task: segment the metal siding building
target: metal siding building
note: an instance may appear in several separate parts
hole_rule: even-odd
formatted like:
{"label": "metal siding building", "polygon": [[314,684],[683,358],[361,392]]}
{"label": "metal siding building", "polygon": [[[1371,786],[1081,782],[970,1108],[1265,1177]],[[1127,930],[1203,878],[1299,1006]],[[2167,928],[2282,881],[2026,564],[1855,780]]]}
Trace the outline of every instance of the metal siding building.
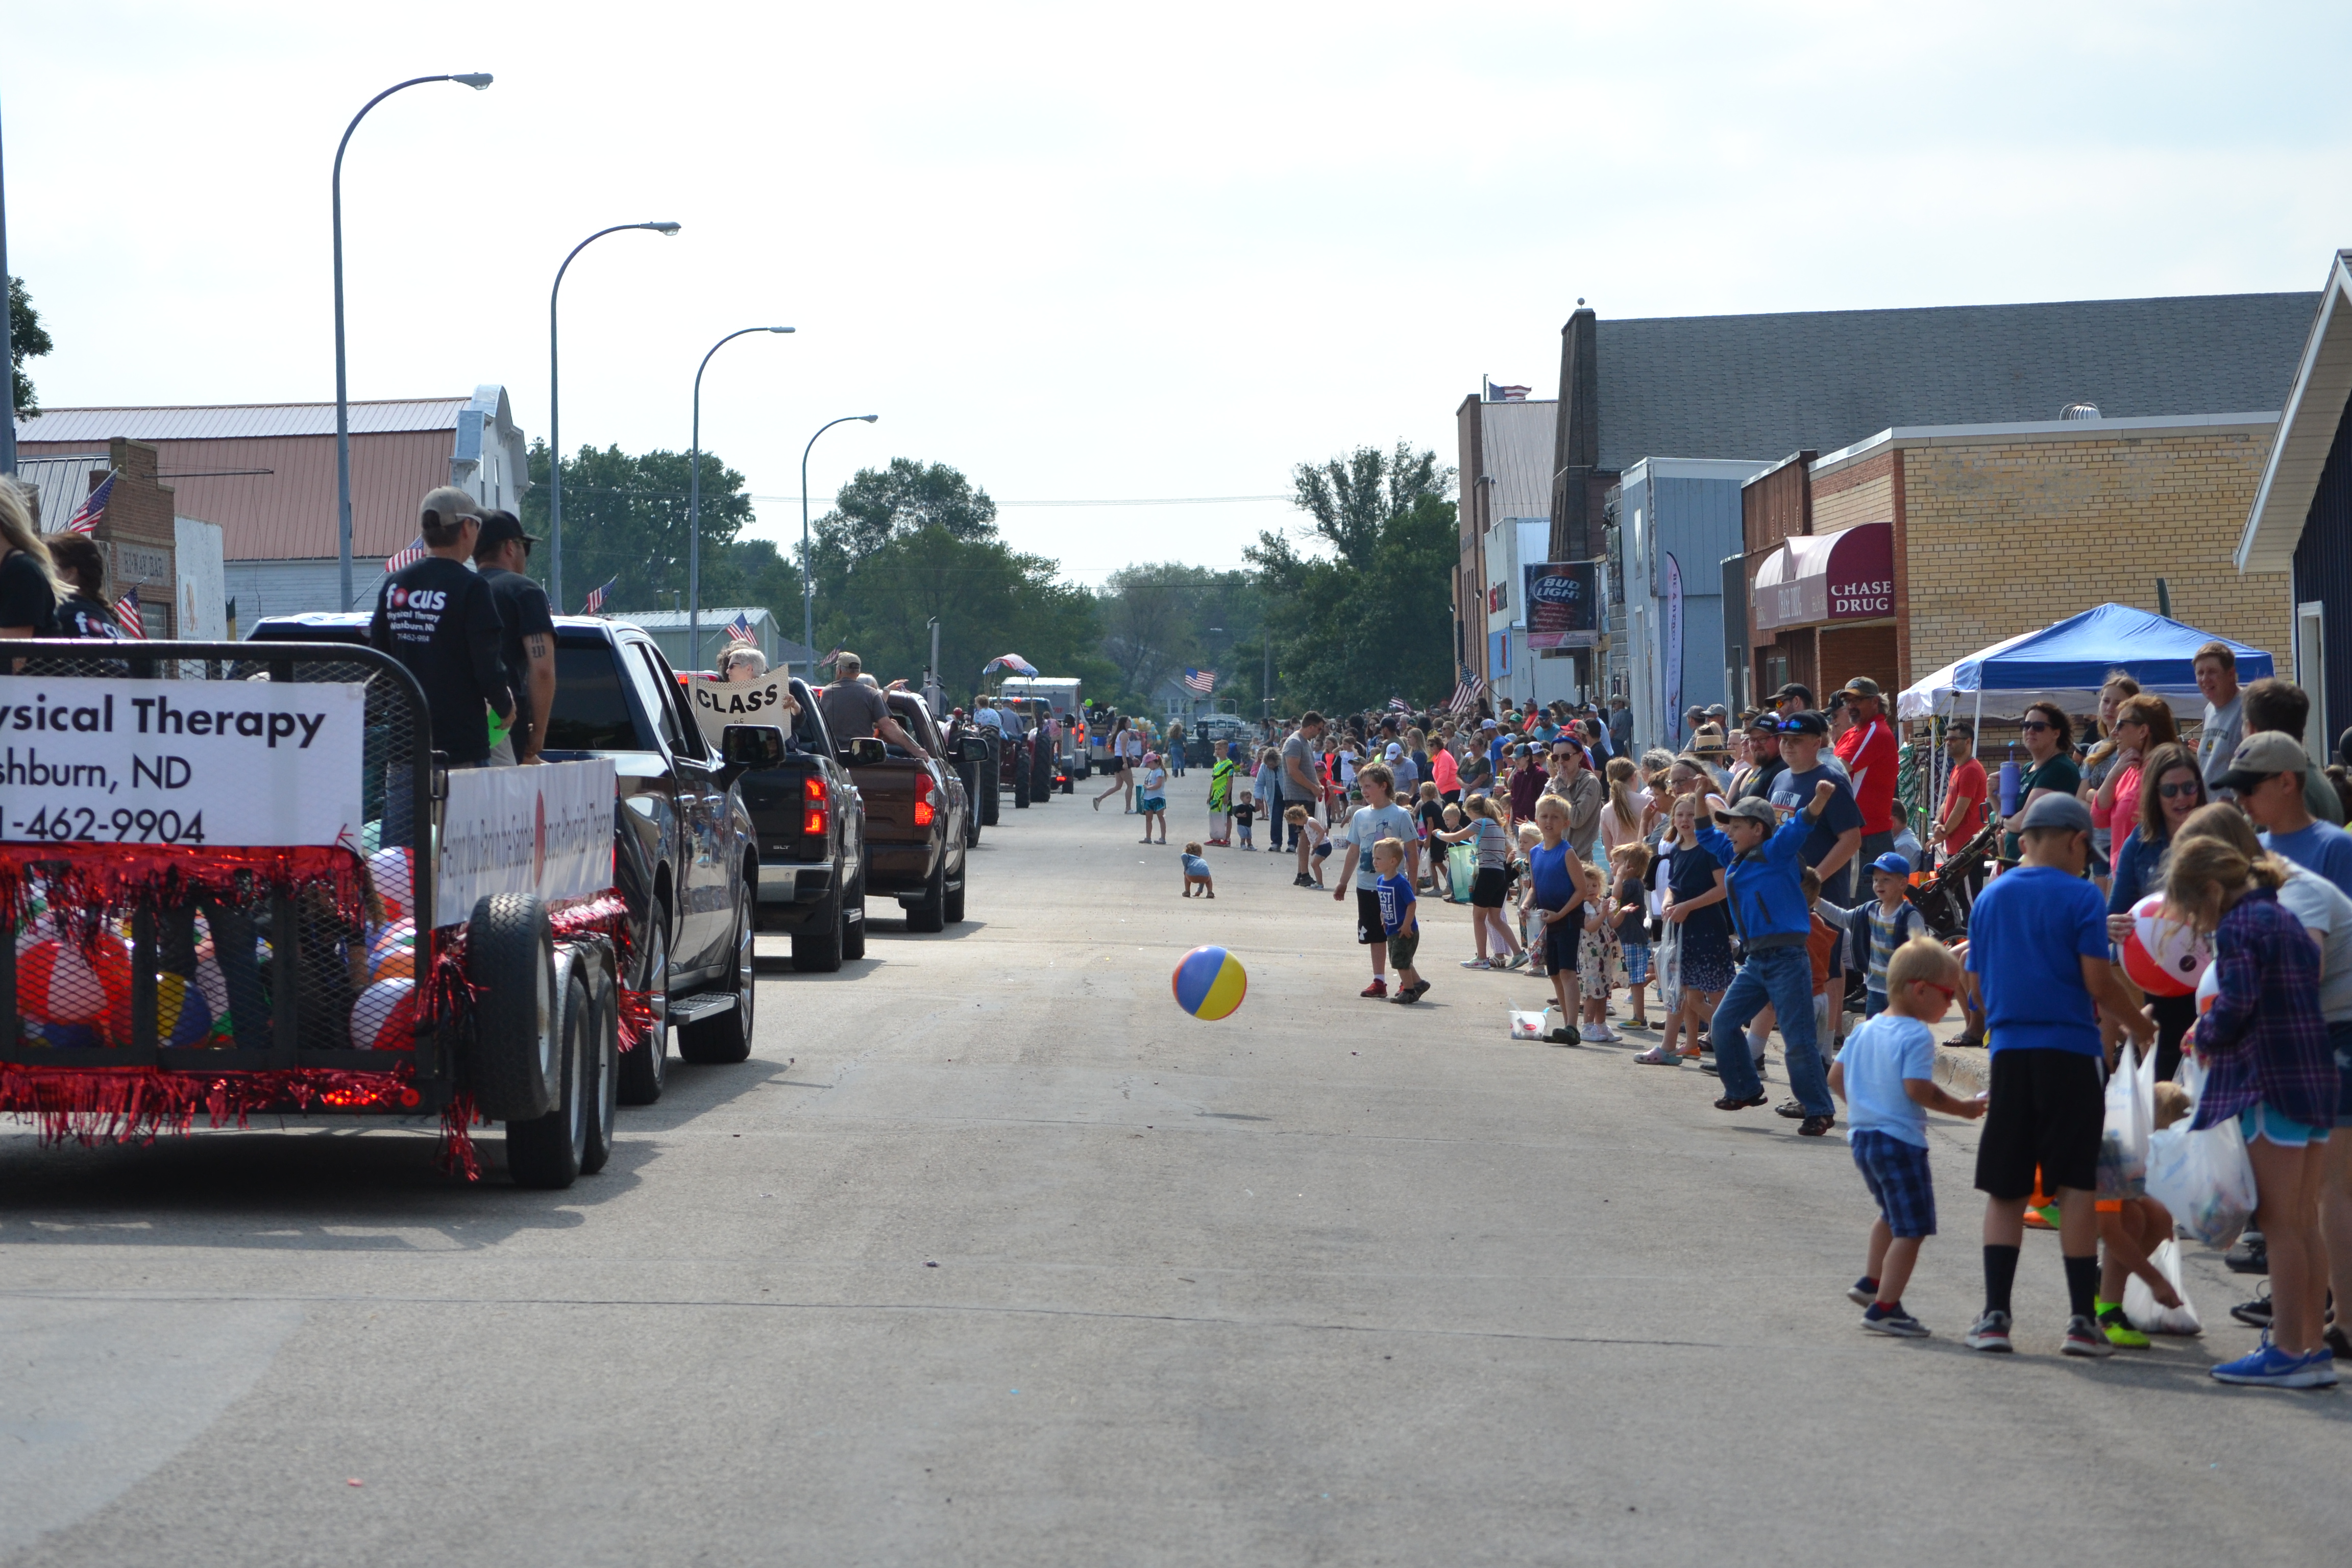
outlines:
{"label": "metal siding building", "polygon": [[[1609,499],[1621,540],[1624,599],[1625,674],[1635,745],[1678,748],[1684,742],[1681,710],[1731,700],[1725,668],[1723,560],[1742,552],[1742,485],[1771,464],[1742,460],[1643,458],[1630,466]],[[1672,641],[1668,557],[1679,574],[1682,605],[1679,648]],[[1670,690],[1679,653],[1679,690]]]}

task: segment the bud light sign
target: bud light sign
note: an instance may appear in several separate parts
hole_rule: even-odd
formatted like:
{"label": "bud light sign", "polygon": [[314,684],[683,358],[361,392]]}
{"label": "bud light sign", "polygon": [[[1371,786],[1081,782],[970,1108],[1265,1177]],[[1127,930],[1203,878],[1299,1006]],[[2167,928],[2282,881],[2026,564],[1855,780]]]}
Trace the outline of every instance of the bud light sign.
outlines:
{"label": "bud light sign", "polygon": [[1600,562],[1532,563],[1524,567],[1524,595],[1528,647],[1534,649],[1592,647],[1600,637]]}

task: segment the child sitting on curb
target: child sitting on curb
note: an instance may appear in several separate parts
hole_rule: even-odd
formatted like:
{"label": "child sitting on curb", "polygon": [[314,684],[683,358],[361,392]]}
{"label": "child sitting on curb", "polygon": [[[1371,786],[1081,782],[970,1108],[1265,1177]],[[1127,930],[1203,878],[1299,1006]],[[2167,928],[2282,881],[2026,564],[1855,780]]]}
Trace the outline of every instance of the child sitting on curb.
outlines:
{"label": "child sitting on curb", "polygon": [[1903,1307],[1902,1297],[1925,1238],[1937,1231],[1926,1126],[1928,1109],[1971,1121],[1986,1113],[1983,1100],[1958,1100],[1934,1082],[1935,1026],[1944,1017],[1959,985],[1960,966],[1951,952],[1930,937],[1907,942],[1892,958],[1886,972],[1889,1005],[1863,1025],[1828,1074],[1829,1088],[1848,1104],[1850,1152],[1881,1212],[1870,1233],[1865,1271],[1847,1294],[1866,1308],[1862,1327],[1895,1337],[1925,1338],[1930,1331]]}

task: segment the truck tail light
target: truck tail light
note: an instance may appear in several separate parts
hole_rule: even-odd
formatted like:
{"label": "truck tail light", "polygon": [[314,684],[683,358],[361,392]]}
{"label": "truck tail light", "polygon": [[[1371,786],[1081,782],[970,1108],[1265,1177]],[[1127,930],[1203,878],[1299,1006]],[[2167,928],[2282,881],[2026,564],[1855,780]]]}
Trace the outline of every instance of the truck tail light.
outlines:
{"label": "truck tail light", "polygon": [[812,777],[803,780],[803,819],[802,830],[804,836],[821,838],[827,835],[829,827],[829,802],[826,784],[823,779]]}
{"label": "truck tail light", "polygon": [[929,827],[936,818],[936,808],[931,799],[935,785],[928,773],[918,773],[915,777],[915,802],[913,807],[913,825],[918,827]]}

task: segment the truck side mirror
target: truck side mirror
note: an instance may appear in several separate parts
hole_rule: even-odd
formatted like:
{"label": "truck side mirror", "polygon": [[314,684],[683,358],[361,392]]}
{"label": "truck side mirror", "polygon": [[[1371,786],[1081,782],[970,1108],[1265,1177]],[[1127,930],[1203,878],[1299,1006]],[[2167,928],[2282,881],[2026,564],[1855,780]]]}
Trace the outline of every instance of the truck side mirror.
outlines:
{"label": "truck side mirror", "polygon": [[854,767],[871,766],[882,763],[887,760],[887,749],[884,742],[877,737],[861,737],[849,742],[846,746],[850,765]]}
{"label": "truck side mirror", "polygon": [[722,731],[720,751],[724,764],[742,771],[753,771],[781,766],[786,753],[785,738],[781,728],[771,725],[730,724]]}

